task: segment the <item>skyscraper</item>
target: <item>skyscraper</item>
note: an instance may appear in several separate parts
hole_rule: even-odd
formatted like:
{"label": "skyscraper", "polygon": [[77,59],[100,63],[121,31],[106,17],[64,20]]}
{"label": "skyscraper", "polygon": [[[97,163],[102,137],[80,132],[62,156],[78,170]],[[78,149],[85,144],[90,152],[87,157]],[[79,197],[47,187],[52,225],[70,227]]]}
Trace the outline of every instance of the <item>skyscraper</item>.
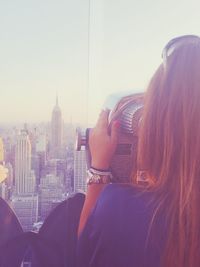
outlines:
{"label": "skyscraper", "polygon": [[86,154],[85,150],[82,150],[78,151],[74,151],[74,191],[77,192],[82,191],[86,192],[87,187],[86,180],[87,169],[86,160]]}
{"label": "skyscraper", "polygon": [[20,135],[17,136],[17,140],[15,150],[15,190],[17,195],[20,195],[34,193],[35,189],[35,179],[34,174],[31,170],[31,145],[30,140],[28,134],[26,130],[22,130]]}
{"label": "skyscraper", "polygon": [[11,204],[24,230],[28,231],[33,229],[33,224],[38,221],[38,196],[35,192],[35,188],[36,182],[35,175],[33,170],[31,170],[31,145],[28,133],[26,130],[22,130],[20,134],[17,137],[15,149],[15,194],[12,198]]}
{"label": "skyscraper", "polygon": [[56,159],[60,158],[61,154],[62,145],[63,133],[63,128],[62,113],[60,108],[58,104],[58,95],[56,98],[56,104],[54,108],[52,113],[51,126],[51,145],[50,152],[51,158],[55,158]]}

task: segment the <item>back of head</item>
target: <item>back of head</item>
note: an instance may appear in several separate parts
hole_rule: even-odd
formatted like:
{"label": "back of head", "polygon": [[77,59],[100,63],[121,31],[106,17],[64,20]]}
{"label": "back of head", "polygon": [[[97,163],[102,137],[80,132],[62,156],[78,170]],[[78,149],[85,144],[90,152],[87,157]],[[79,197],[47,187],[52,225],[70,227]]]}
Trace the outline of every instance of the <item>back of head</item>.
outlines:
{"label": "back of head", "polygon": [[157,212],[164,210],[169,227],[168,239],[164,259],[165,266],[199,266],[200,262],[200,257],[199,253],[200,245],[200,212],[198,206],[200,202],[200,38],[196,36],[184,36],[175,39],[168,43],[163,52],[163,64],[158,68],[149,85],[145,98],[144,112],[139,137],[138,165],[141,170],[146,170],[151,177],[156,181],[152,189],[155,190],[160,207]]}

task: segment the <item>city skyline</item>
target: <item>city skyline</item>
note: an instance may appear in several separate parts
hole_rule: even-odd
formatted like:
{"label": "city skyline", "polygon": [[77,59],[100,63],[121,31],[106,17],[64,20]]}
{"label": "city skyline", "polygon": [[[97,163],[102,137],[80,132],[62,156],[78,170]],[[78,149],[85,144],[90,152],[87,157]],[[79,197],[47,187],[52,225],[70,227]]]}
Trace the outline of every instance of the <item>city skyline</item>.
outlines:
{"label": "city skyline", "polygon": [[14,211],[24,231],[29,231],[31,230],[38,231],[45,219],[54,208],[72,194],[74,187],[74,148],[75,130],[73,126],[69,125],[63,128],[62,111],[59,105],[57,96],[51,113],[52,119],[50,125],[46,124],[35,127],[30,127],[26,124],[18,128],[14,127],[6,128],[2,127],[0,137],[0,158],[1,176],[3,168],[6,170],[6,177],[4,180],[4,174],[1,178],[3,179],[0,184],[0,196],[7,201],[10,206]]}

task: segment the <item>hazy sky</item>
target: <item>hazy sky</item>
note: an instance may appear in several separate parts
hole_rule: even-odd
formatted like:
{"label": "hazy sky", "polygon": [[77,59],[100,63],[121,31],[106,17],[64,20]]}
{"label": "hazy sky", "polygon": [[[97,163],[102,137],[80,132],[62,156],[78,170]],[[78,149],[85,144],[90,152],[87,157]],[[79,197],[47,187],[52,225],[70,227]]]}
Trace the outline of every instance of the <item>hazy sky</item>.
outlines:
{"label": "hazy sky", "polygon": [[[187,34],[195,34],[200,35],[200,6],[199,1],[171,0],[162,1],[158,0],[151,1],[147,0],[91,0],[90,13],[89,18],[89,0],[0,0],[0,117],[0,122],[33,122],[50,120],[52,109],[54,105],[57,92],[65,121],[94,121],[107,94],[124,90],[137,89],[144,90],[150,78],[157,67],[161,62],[161,55],[162,49],[168,40],[178,35]],[[88,29],[90,29],[90,37],[88,43]]]}

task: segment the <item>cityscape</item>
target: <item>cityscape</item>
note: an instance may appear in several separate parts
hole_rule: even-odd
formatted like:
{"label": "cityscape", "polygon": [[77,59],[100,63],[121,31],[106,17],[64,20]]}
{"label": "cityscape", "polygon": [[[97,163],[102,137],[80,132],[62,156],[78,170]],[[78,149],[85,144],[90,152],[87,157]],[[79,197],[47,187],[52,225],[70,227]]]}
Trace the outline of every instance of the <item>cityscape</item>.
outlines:
{"label": "cityscape", "polygon": [[71,123],[64,123],[62,115],[62,111],[59,105],[58,97],[56,97],[55,105],[50,116],[49,123],[41,123],[37,125],[24,123],[23,127],[14,126],[0,127],[0,164],[4,166],[7,170],[7,178],[0,183],[0,195],[9,205],[13,210],[17,217],[24,231],[34,231],[38,232],[43,223],[47,217],[56,206],[76,192],[86,191],[86,159],[84,150],[75,151],[76,126]]}

